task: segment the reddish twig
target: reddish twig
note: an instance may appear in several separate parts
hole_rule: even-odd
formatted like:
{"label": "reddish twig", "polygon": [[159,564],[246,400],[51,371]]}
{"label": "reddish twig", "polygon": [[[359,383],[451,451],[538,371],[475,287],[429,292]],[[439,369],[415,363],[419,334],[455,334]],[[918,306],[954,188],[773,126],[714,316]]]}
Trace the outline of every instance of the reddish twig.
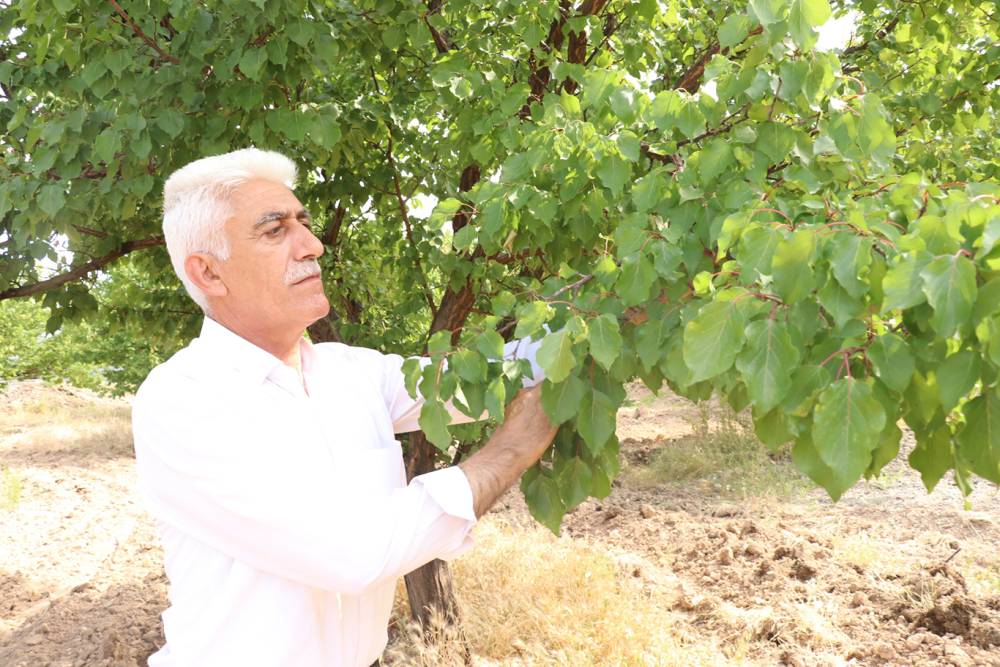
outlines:
{"label": "reddish twig", "polygon": [[179,59],[163,50],[155,40],[147,35],[135,21],[130,17],[116,0],[108,0],[108,3],[114,8],[116,12],[131,28],[133,32],[152,48],[164,59],[175,64],[181,64]]}

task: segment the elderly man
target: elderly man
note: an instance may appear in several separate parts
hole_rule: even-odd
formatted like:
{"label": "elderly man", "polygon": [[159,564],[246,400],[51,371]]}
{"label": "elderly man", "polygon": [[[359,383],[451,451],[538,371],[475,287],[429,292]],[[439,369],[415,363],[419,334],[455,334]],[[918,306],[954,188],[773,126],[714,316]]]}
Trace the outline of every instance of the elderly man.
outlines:
{"label": "elderly man", "polygon": [[149,375],[134,400],[133,423],[140,488],[160,526],[172,606],[162,615],[167,644],[149,659],[150,667],[300,667],[363,666],[377,660],[387,642],[387,626],[398,577],[435,558],[453,558],[470,547],[469,532],[479,516],[544,452],[556,433],[540,408],[537,387],[522,391],[508,409],[506,419],[480,451],[459,465],[417,477],[406,484],[400,446],[393,434],[416,430],[421,403],[405,391],[401,357],[335,343],[312,344],[302,336],[308,325],[329,313],[317,261],[324,248],[309,229],[310,218],[291,190],[296,176],[293,162],[275,153],[248,149],[195,161],[173,174],[164,187],[164,235],[175,271],[206,315],[200,336]]}

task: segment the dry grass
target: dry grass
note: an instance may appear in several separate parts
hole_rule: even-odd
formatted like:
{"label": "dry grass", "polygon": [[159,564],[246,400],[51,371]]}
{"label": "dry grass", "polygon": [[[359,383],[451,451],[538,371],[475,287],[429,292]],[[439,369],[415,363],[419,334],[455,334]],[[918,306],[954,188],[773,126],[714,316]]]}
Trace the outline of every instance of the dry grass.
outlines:
{"label": "dry grass", "polygon": [[856,533],[837,535],[833,537],[833,558],[840,563],[859,567],[878,575],[903,572],[915,567],[898,556],[898,551],[890,540],[879,539],[873,536],[867,531],[862,530]]}
{"label": "dry grass", "polygon": [[70,451],[77,455],[126,456],[132,453],[131,409],[126,400],[102,398],[86,390],[24,382],[10,384],[3,396],[3,408],[0,412],[0,436],[6,436],[9,444],[56,452]]}
{"label": "dry grass", "polygon": [[970,594],[977,597],[986,598],[993,596],[1000,596],[1000,564],[995,564],[990,566],[974,565],[963,568],[963,572]]}
{"label": "dry grass", "polygon": [[700,403],[698,407],[697,417],[689,422],[693,434],[665,444],[656,451],[648,466],[628,466],[623,472],[623,481],[634,488],[647,489],[664,486],[698,483],[703,490],[740,498],[763,498],[786,499],[799,495],[810,488],[805,479],[792,465],[787,451],[771,452],[755,437],[748,415],[735,413],[725,406]]}
{"label": "dry grass", "polygon": [[7,511],[11,511],[17,508],[20,500],[22,489],[22,484],[20,478],[8,467],[3,467],[0,471],[0,509]]}
{"label": "dry grass", "polygon": [[[476,665],[685,665],[736,665],[724,656],[720,648],[705,641],[694,643],[677,626],[668,595],[646,590],[623,571],[608,552],[572,538],[556,538],[542,528],[516,529],[493,517],[477,526],[475,549],[452,563],[462,609],[464,631]],[[462,664],[462,642],[454,633],[437,628],[431,641],[424,640],[408,620],[410,612],[401,598],[395,618],[402,630],[387,652],[384,662],[392,665],[445,666]]]}

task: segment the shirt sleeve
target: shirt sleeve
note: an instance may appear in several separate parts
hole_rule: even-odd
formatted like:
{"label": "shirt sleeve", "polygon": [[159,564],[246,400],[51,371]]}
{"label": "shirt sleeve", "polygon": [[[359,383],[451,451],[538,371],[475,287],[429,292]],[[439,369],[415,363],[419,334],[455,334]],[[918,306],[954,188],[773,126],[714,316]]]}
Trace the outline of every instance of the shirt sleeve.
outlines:
{"label": "shirt sleeve", "polygon": [[[403,433],[420,430],[418,421],[424,398],[420,394],[415,398],[411,397],[405,387],[405,380],[402,369],[405,359],[398,354],[383,354],[374,350],[362,348],[354,348],[363,350],[363,354],[371,355],[368,361],[380,365],[380,390],[385,400],[395,433]],[[534,341],[529,338],[512,340],[504,345],[503,359],[527,359],[531,366],[532,377],[523,379],[523,387],[531,387],[543,381],[545,374],[535,359],[542,340]],[[467,423],[479,420],[466,415],[450,400],[445,404],[453,424]],[[430,358],[422,357],[418,359],[423,366],[431,362]],[[485,418],[485,413],[479,419]]]}
{"label": "shirt sleeve", "polygon": [[436,558],[450,559],[471,547],[469,532],[476,521],[469,484],[460,468],[448,468],[417,477],[409,485],[373,493],[372,488],[402,473],[399,446],[354,452],[347,475],[339,474],[329,453],[298,439],[261,431],[262,420],[239,414],[220,415],[219,404],[204,387],[160,379],[141,388],[133,403],[133,428],[140,488],[154,515],[183,533],[253,568],[313,587],[358,596],[373,585],[395,579]]}

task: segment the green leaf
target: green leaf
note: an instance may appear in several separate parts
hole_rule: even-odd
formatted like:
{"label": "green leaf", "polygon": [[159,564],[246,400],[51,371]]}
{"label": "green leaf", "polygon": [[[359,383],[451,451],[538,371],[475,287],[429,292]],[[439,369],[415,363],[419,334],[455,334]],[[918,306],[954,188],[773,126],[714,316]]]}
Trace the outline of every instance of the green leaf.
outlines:
{"label": "green leaf", "polygon": [[183,130],[185,125],[185,117],[183,113],[171,108],[168,108],[161,111],[155,122],[157,126],[165,132],[172,138],[177,138]]}
{"label": "green leaf", "polygon": [[650,210],[656,207],[663,198],[666,187],[666,182],[660,170],[653,170],[653,171],[638,179],[634,183],[631,192],[632,199],[637,211],[642,213]]}
{"label": "green leaf", "polygon": [[770,26],[781,21],[785,18],[787,10],[787,4],[785,0],[751,0],[749,4],[758,21],[765,26]]}
{"label": "green leaf", "polygon": [[744,14],[729,14],[720,26],[718,33],[719,44],[722,49],[730,48],[742,42],[748,35],[751,23],[749,18]]}
{"label": "green leaf", "polygon": [[503,357],[504,349],[504,341],[502,336],[494,330],[487,330],[476,337],[475,346],[487,359],[498,360]]}
{"label": "green leaf", "polygon": [[736,257],[743,269],[741,276],[748,282],[758,279],[761,275],[771,275],[773,255],[782,238],[779,232],[771,227],[764,228],[755,226],[743,232],[735,253]]}
{"label": "green leaf", "polygon": [[754,433],[761,442],[773,450],[775,450],[786,443],[792,441],[795,437],[789,428],[788,420],[783,411],[779,409],[775,409],[760,417],[754,414]]}
{"label": "green leaf", "polygon": [[570,375],[563,381],[557,384],[546,378],[542,385],[541,400],[543,408],[554,425],[562,424],[579,413],[583,397],[587,390],[586,384],[577,375]]}
{"label": "green leaf", "polygon": [[930,322],[941,337],[951,336],[960,327],[966,324],[970,318],[976,297],[976,269],[972,261],[961,254],[936,258],[921,271],[921,277],[924,283],[923,290],[928,302],[935,311]]}
{"label": "green leaf", "polygon": [[803,50],[810,50],[815,45],[817,38],[815,28],[821,25],[829,18],[831,13],[829,5],[826,0],[793,0],[789,14],[789,30],[796,44]]}
{"label": "green leaf", "polygon": [[894,422],[888,422],[879,439],[878,444],[872,454],[872,460],[865,472],[865,478],[868,479],[878,476],[886,465],[896,458],[900,450],[900,443],[902,436],[902,432]]}
{"label": "green leaf", "polygon": [[831,254],[830,261],[834,276],[839,284],[854,298],[862,298],[868,291],[869,287],[868,282],[861,277],[871,263],[871,241],[859,235],[842,233],[833,236],[830,240]]}
{"label": "green leaf", "polygon": [[973,473],[1000,485],[1000,400],[995,389],[991,389],[965,404],[962,411],[965,417],[965,424],[956,437],[958,455],[969,464]]}
{"label": "green leaf", "polygon": [[776,164],[785,159],[794,144],[794,133],[792,129],[782,124],[768,121],[761,124],[757,130],[756,148],[768,158],[770,164]]}
{"label": "green leaf", "polygon": [[775,290],[786,304],[791,304],[808,296],[816,286],[811,264],[815,241],[815,231],[804,229],[794,232],[790,237],[779,242],[772,258],[772,270]]}
{"label": "green leaf", "polygon": [[943,426],[929,434],[916,433],[916,446],[910,454],[908,460],[910,465],[920,472],[922,481],[928,493],[932,491],[943,476],[953,465],[954,458],[951,446],[951,434],[948,426]]}
{"label": "green leaf", "polygon": [[640,158],[640,152],[641,146],[639,137],[630,131],[624,130],[619,135],[617,141],[617,145],[623,157],[632,162],[638,162]]}
{"label": "green leaf", "polygon": [[573,352],[573,344],[570,334],[567,330],[563,329],[547,335],[543,340],[537,352],[537,361],[544,371],[547,379],[554,383],[559,383],[567,378],[576,365],[576,358]]}
{"label": "green leaf", "polygon": [[868,356],[873,366],[875,374],[886,386],[897,392],[903,392],[911,381],[915,367],[914,359],[905,340],[893,333],[887,333],[876,337],[868,350]]}
{"label": "green leaf", "polygon": [[659,130],[664,133],[670,133],[678,124],[680,115],[684,105],[684,101],[680,94],[673,90],[667,90],[657,94],[650,107],[650,118]]}
{"label": "green leaf", "polygon": [[856,480],[848,480],[838,475],[822,460],[809,432],[797,437],[792,450],[792,462],[798,470],[806,475],[814,482],[826,490],[830,497],[836,502],[842,495]]}
{"label": "green leaf", "polygon": [[588,338],[590,345],[590,353],[605,369],[609,369],[621,352],[623,343],[617,320],[606,313],[589,321],[589,331]]}
{"label": "green leaf", "polygon": [[583,105],[589,108],[605,102],[612,91],[618,83],[620,76],[618,72],[606,70],[595,69],[587,71],[584,77],[584,82],[582,96],[582,101]]}
{"label": "green leaf", "polygon": [[885,168],[889,166],[895,154],[896,142],[896,136],[892,126],[887,119],[877,95],[870,92],[863,96],[862,112],[858,127],[858,144],[864,154],[870,156],[875,163]]}
{"label": "green leaf", "polygon": [[648,257],[644,255],[632,255],[623,260],[620,273],[616,285],[616,290],[624,306],[634,306],[649,300],[651,288],[657,277],[656,271]]}
{"label": "green leaf", "polygon": [[630,170],[629,165],[625,160],[613,155],[608,155],[602,162],[600,167],[598,168],[597,173],[603,185],[608,188],[617,196],[621,194],[625,184],[630,179]]}
{"label": "green leaf", "polygon": [[443,402],[427,400],[423,405],[417,422],[429,441],[442,451],[446,451],[451,446],[451,436],[447,427],[450,422],[450,416]]}
{"label": "green leaf", "polygon": [[968,395],[980,378],[981,370],[981,355],[968,350],[962,350],[946,358],[944,362],[938,367],[936,374],[938,389],[944,411],[948,412],[959,403],[960,399]]}
{"label": "green leaf", "polygon": [[638,327],[636,334],[636,351],[644,368],[651,369],[657,365],[661,359],[664,351],[664,343],[668,329],[664,319],[653,317]]}
{"label": "green leaf", "polygon": [[730,368],[745,342],[743,336],[746,318],[745,309],[742,302],[733,300],[727,301],[713,301],[704,306],[698,313],[685,327],[683,337],[683,360],[692,373],[692,383],[711,378],[724,372]]}
{"label": "green leaf", "polygon": [[561,467],[558,478],[561,498],[566,508],[572,508],[580,504],[589,496],[592,483],[591,469],[584,461],[577,457],[573,457]]}
{"label": "green leaf", "polygon": [[884,313],[894,309],[906,309],[911,308],[925,301],[921,272],[929,264],[931,257],[925,254],[907,257],[891,266],[884,277],[882,285],[884,292],[882,311]]}
{"label": "green leaf", "polygon": [[706,131],[706,120],[698,106],[694,101],[688,100],[684,103],[677,119],[677,126],[687,139],[693,139]]}
{"label": "green leaf", "polygon": [[267,51],[263,48],[248,48],[243,54],[239,62],[239,69],[246,78],[252,81],[259,81],[261,69],[267,61]]}
{"label": "green leaf", "polygon": [[562,519],[566,511],[566,507],[561,499],[557,481],[543,472],[530,476],[526,472],[522,479],[521,486],[530,513],[538,521],[550,529],[554,534],[558,535]]}
{"label": "green leaf", "polygon": [[781,405],[782,410],[792,416],[805,417],[811,412],[813,401],[817,393],[830,382],[830,372],[823,366],[809,364],[797,368],[792,375],[792,384],[788,395]]}
{"label": "green leaf", "polygon": [[880,433],[886,424],[884,409],[874,397],[869,382],[847,377],[839,380],[821,392],[816,407],[813,420],[812,440],[821,459],[833,472],[836,478],[849,486],[859,479],[868,467]]}
{"label": "green leaf", "polygon": [[100,133],[96,138],[94,142],[94,152],[98,159],[106,163],[112,162],[115,158],[116,153],[121,149],[121,134],[117,131],[109,127]]}
{"label": "green leaf", "polygon": [[723,139],[714,139],[700,154],[699,171],[704,185],[714,182],[718,176],[726,170],[733,161],[731,148],[728,141]]}
{"label": "green leaf", "polygon": [[843,328],[847,322],[864,314],[864,305],[833,281],[828,281],[824,287],[817,294],[818,300],[822,306],[833,318],[836,327]]}
{"label": "green leaf", "polygon": [[554,314],[553,310],[547,302],[538,300],[520,305],[516,311],[518,323],[515,329],[515,338],[522,338],[531,336],[542,329],[542,325],[551,319]]}
{"label": "green leaf", "polygon": [[590,392],[585,392],[579,411],[575,418],[575,424],[580,435],[592,456],[598,456],[610,438],[614,435],[616,426],[617,406],[604,392],[595,389]]}
{"label": "green leaf", "polygon": [[485,382],[487,378],[487,364],[483,356],[475,351],[467,349],[462,349],[455,352],[448,358],[449,368],[454,370],[462,379],[470,383]]}
{"label": "green leaf", "polygon": [[51,218],[55,217],[64,207],[66,202],[64,186],[60,184],[49,184],[40,188],[37,201],[39,206],[44,213]]}
{"label": "green leaf", "polygon": [[799,362],[800,357],[798,349],[792,344],[786,324],[776,319],[765,319],[752,322],[745,329],[746,346],[736,359],[736,366],[742,376],[751,400],[756,409],[762,414],[768,412],[783,401],[791,387],[792,374]]}

